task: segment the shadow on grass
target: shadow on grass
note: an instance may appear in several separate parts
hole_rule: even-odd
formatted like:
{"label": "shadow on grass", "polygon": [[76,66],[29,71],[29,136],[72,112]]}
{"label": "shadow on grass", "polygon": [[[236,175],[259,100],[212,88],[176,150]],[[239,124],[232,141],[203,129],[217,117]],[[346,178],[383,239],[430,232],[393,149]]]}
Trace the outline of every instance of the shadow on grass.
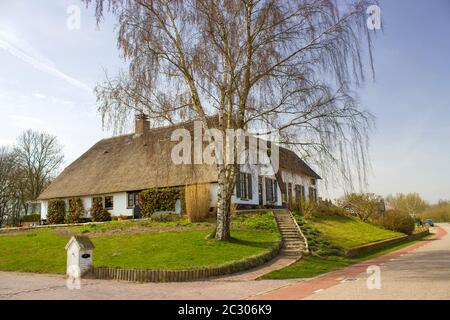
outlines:
{"label": "shadow on grass", "polygon": [[266,248],[275,246],[277,242],[275,241],[256,241],[244,240],[232,237],[231,237],[229,241],[230,243],[248,246],[262,248]]}

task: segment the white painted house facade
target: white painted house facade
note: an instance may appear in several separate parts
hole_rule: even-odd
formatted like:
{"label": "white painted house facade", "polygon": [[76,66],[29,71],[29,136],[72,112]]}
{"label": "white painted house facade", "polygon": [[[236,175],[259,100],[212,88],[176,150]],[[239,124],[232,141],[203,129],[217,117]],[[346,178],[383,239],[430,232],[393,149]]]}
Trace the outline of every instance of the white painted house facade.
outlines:
{"label": "white painted house facade", "polygon": [[[40,196],[41,206],[41,219],[46,220],[49,199],[64,199],[67,205],[70,198],[78,197],[82,200],[85,217],[89,217],[89,212],[93,202],[101,200],[103,207],[114,216],[121,215],[139,217],[140,212],[138,205],[139,192],[150,188],[169,187],[178,187],[193,184],[208,183],[210,190],[210,208],[217,207],[217,172],[214,166],[202,165],[174,165],[170,158],[170,152],[174,144],[169,137],[172,130],[181,126],[190,130],[190,122],[175,126],[151,129],[145,118],[136,119],[136,131],[132,134],[101,140],[78,159],[68,166]],[[261,176],[249,169],[247,165],[242,165],[236,179],[236,185],[231,201],[240,208],[281,207],[304,198],[316,200],[318,196],[318,181],[320,177],[292,151],[280,147],[279,169],[276,175]]]}

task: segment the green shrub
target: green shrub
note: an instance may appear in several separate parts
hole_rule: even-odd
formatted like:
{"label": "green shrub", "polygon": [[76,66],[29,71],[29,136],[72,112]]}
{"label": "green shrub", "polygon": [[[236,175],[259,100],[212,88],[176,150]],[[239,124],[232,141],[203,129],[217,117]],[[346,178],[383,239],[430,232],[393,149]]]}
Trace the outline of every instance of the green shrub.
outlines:
{"label": "green shrub", "polygon": [[156,212],[151,215],[151,218],[153,221],[164,222],[172,221],[173,219],[171,216],[171,214],[167,212]]}
{"label": "green shrub", "polygon": [[91,218],[92,216],[92,221],[96,222],[111,221],[111,214],[105,209],[103,207],[102,203],[99,201],[94,201],[90,210]]}
{"label": "green shrub", "polygon": [[148,218],[152,216],[155,211],[175,211],[175,205],[177,200],[181,199],[182,204],[184,203],[183,199],[184,197],[183,192],[181,188],[153,188],[141,192],[140,201],[140,205],[142,216]]}
{"label": "green shrub", "polygon": [[380,219],[378,223],[385,228],[389,230],[400,232],[410,235],[413,233],[415,226],[415,222],[413,218],[408,214],[401,211],[395,210],[389,210],[384,213],[382,218]]}
{"label": "green shrub", "polygon": [[79,197],[77,197],[69,199],[69,208],[66,220],[68,224],[69,223],[78,223],[81,221],[83,212],[84,212],[84,207],[82,201]]}
{"label": "green shrub", "polygon": [[344,209],[333,204],[329,201],[318,201],[315,208],[313,215],[316,217],[331,216],[335,215],[336,216],[345,216],[346,214],[345,210]]}
{"label": "green shrub", "polygon": [[330,201],[324,200],[320,200],[316,202],[308,200],[309,199],[305,199],[299,201],[295,207],[294,211],[302,215],[306,218],[318,217],[334,215],[341,216],[347,215],[344,209],[335,205]]}
{"label": "green shrub", "polygon": [[26,215],[21,218],[21,222],[39,222],[40,220],[40,214],[28,214],[30,215]]}
{"label": "green shrub", "polygon": [[52,199],[54,200],[49,200],[48,204],[47,221],[48,224],[62,224],[65,222],[66,210],[66,205],[64,201],[59,199]]}

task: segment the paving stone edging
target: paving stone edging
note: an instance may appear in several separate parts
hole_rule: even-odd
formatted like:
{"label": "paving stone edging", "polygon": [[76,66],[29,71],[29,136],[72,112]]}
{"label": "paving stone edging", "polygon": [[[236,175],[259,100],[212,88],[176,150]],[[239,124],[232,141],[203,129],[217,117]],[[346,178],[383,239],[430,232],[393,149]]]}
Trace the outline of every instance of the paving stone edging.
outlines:
{"label": "paving stone edging", "polygon": [[354,257],[367,252],[377,249],[383,248],[391,244],[394,244],[406,240],[415,240],[429,234],[429,230],[427,229],[420,232],[415,233],[411,235],[406,235],[390,239],[380,241],[363,245],[356,247],[351,248],[345,251],[344,252],[344,256],[349,257]]}
{"label": "paving stone edging", "polygon": [[111,280],[120,280],[136,282],[180,282],[202,280],[212,277],[220,276],[243,271],[257,267],[269,261],[279,254],[283,242],[279,240],[276,246],[268,252],[216,267],[187,270],[156,270],[134,269],[107,268],[105,267],[93,268],[86,278],[104,279]]}

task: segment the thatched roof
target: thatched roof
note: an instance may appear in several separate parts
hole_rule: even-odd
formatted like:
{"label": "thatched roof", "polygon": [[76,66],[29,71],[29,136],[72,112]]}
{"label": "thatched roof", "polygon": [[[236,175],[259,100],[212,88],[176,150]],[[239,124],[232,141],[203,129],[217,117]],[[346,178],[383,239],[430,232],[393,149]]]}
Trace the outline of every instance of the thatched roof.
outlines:
{"label": "thatched roof", "polygon": [[[101,140],[65,169],[45,191],[40,195],[39,199],[63,198],[79,196],[85,196],[128,191],[136,191],[156,187],[182,186],[187,184],[200,183],[211,183],[217,181],[216,167],[209,165],[174,165],[171,159],[171,150],[178,142],[171,142],[170,138],[173,130],[179,126],[193,132],[193,123],[189,122],[175,126],[171,126],[152,129],[140,135],[130,134]],[[280,168],[317,178],[321,178],[294,153],[284,148],[280,148]]]}

